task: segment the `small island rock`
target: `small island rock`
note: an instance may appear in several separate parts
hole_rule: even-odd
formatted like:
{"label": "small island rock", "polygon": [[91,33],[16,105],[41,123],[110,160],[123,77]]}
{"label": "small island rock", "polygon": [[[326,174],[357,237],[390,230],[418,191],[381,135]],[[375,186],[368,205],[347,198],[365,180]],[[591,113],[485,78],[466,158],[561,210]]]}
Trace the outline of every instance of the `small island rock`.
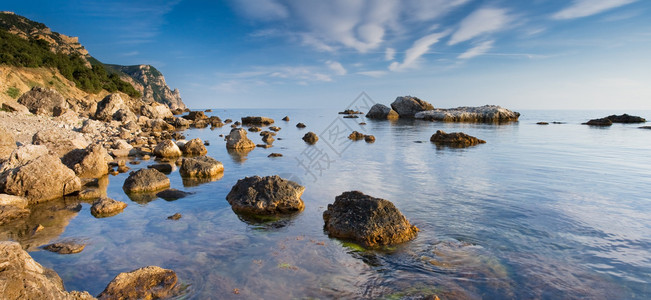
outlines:
{"label": "small island rock", "polygon": [[258,215],[283,214],[298,212],[304,209],[304,204],[300,197],[306,188],[297,183],[280,177],[276,175],[263,177],[255,176],[238,180],[226,197],[227,201],[231,204],[232,208],[235,212]]}

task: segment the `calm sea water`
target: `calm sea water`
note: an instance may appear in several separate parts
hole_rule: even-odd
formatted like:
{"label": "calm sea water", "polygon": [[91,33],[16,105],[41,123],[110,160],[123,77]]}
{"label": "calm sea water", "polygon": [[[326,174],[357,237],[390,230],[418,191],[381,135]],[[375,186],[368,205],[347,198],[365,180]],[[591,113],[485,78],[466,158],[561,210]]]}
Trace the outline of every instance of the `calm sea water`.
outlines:
{"label": "calm sea water", "polygon": [[[202,183],[183,181],[176,170],[169,175],[172,187],[194,193],[189,197],[169,202],[159,198],[147,203],[131,201],[120,188],[128,174],[109,177],[107,196],[130,204],[121,215],[96,220],[89,212],[90,204],[83,203],[80,211],[68,209],[76,204],[74,200],[47,204],[29,222],[43,224],[48,229],[22,239],[38,262],[59,272],[69,290],[87,290],[96,296],[116,274],[143,266],[156,265],[175,270],[186,289],[181,299],[230,299],[359,298],[415,299],[432,294],[445,298],[528,298],[651,299],[651,130],[638,129],[639,125],[617,124],[607,128],[588,127],[579,123],[616,112],[582,111],[522,111],[520,122],[504,125],[442,123],[411,120],[392,122],[367,120],[367,125],[358,125],[363,119],[344,119],[334,111],[298,110],[216,110],[209,114],[235,120],[248,115],[271,116],[282,129],[272,149],[257,148],[249,153],[228,153],[219,134],[228,134],[230,126],[219,129],[193,129],[185,132],[188,140],[197,137],[211,142],[208,154],[225,164],[224,176],[216,181]],[[354,245],[329,238],[323,230],[322,213],[338,194],[352,189],[392,201],[421,232],[414,241],[384,250],[364,251]],[[299,181],[307,187],[303,197],[307,209],[293,218],[262,223],[238,217],[224,198],[238,179],[248,176],[274,174]],[[465,132],[488,142],[468,149],[438,148],[428,140],[437,130]],[[38,249],[39,244],[67,238],[83,239],[89,244],[81,254],[59,255]],[[378,140],[372,144],[336,139],[338,130],[347,136],[353,129],[374,135]],[[300,139],[307,131],[315,131],[322,139],[310,148]],[[178,211],[184,216],[177,222],[165,219]],[[631,114],[651,118],[651,112],[626,111]],[[538,121],[559,121],[565,124],[535,125]],[[131,166],[134,170],[156,162],[152,160]],[[270,152],[283,153],[283,158],[267,158]],[[248,135],[258,144],[261,138],[255,132]],[[295,127],[297,121],[308,125],[304,130]],[[29,236],[27,223],[21,236]],[[279,120],[288,114],[290,123]]]}

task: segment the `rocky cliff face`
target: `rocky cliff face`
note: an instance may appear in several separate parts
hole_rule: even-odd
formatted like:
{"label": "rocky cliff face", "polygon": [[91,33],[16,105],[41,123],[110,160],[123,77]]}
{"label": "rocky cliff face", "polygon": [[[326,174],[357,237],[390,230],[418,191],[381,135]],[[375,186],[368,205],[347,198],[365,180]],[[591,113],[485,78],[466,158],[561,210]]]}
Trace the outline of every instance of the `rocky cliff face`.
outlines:
{"label": "rocky cliff face", "polygon": [[[82,58],[86,59],[89,54],[87,50],[79,42],[77,37],[71,37],[53,31],[42,23],[36,22],[15,14],[12,12],[0,12],[0,29],[4,29],[11,33],[19,36],[25,39],[31,38],[44,40],[48,42],[52,51],[56,53],[73,54],[79,54]],[[91,64],[86,60],[88,68]]]}
{"label": "rocky cliff face", "polygon": [[172,109],[176,109],[178,108],[185,109],[186,107],[182,100],[178,89],[171,90],[167,84],[162,73],[152,66],[148,65],[120,66],[121,65],[105,65],[109,68],[116,71],[122,75],[121,78],[130,83],[143,95],[143,99],[146,103],[157,102],[168,105]]}
{"label": "rocky cliff face", "polygon": [[[86,61],[87,67],[91,67],[91,65],[102,64],[108,69],[118,73],[122,80],[130,83],[143,95],[142,100],[147,103],[156,102],[162,103],[167,105],[172,109],[180,108],[185,109],[186,107],[181,98],[178,89],[171,90],[167,85],[164,76],[155,67],[148,65],[122,66],[118,65],[107,65],[102,63],[90,56],[89,52],[79,42],[77,37],[70,37],[53,31],[44,24],[36,22],[10,12],[0,12],[0,28],[25,39],[40,39],[49,42],[51,52],[67,54],[69,55],[77,54]],[[17,68],[10,67],[8,72],[21,72],[25,70],[16,70]],[[22,85],[20,82],[7,87]],[[57,88],[61,94],[65,92]],[[0,81],[0,87],[4,86]],[[26,91],[21,89],[22,92]]]}

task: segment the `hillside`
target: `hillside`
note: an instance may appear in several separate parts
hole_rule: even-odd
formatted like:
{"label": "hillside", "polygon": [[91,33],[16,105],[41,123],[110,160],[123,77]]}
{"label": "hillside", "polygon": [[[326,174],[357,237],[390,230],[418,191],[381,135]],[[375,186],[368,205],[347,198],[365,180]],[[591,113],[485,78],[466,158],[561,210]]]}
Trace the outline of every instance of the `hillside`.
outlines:
{"label": "hillside", "polygon": [[[13,74],[11,84],[6,80],[0,83],[0,100],[10,98],[17,98],[16,94],[25,92],[24,88],[38,85],[55,88],[64,95],[75,89],[88,93],[83,97],[94,98],[99,94],[119,91],[148,103],[155,102],[163,103],[173,108],[186,108],[177,89],[173,91],[168,87],[162,74],[152,66],[144,65],[126,67],[117,65],[106,65],[91,56],[76,37],[70,37],[53,31],[44,24],[36,22],[10,12],[0,12],[0,65],[7,66],[0,75],[7,77],[9,72]],[[52,78],[62,77],[67,80],[52,80],[34,75],[33,73],[53,73]],[[44,68],[44,70],[31,72],[28,68]],[[29,82],[21,82],[18,78],[31,78]]]}

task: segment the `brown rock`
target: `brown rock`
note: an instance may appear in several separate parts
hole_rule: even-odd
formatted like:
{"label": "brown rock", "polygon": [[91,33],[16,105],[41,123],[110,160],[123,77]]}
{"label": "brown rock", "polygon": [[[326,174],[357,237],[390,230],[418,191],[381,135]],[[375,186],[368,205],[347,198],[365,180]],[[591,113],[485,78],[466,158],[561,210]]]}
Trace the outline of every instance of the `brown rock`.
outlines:
{"label": "brown rock", "polygon": [[303,123],[297,123],[296,127],[299,128],[304,128],[307,126]]}
{"label": "brown rock", "polygon": [[365,135],[359,132],[355,131],[354,131],[347,137],[350,139],[355,141],[364,139]]}
{"label": "brown rock", "polygon": [[184,158],[181,166],[179,172],[184,177],[213,177],[218,175],[224,171],[224,168],[222,163],[210,157],[206,156],[198,156],[200,157]]}
{"label": "brown rock", "polygon": [[375,141],[375,137],[372,135],[366,135],[365,134],[364,139],[367,143],[374,143]]}
{"label": "brown rock", "polygon": [[416,97],[408,96],[402,97],[397,97],[395,101],[391,104],[392,109],[397,112],[400,117],[413,118],[417,112],[432,110],[435,108],[431,104],[427,102]]}
{"label": "brown rock", "polygon": [[280,153],[272,153],[267,156],[269,157],[280,157],[284,156]]}
{"label": "brown rock", "polygon": [[440,130],[439,130],[431,137],[430,141],[435,143],[438,145],[444,145],[453,147],[462,148],[476,145],[486,143],[485,141],[461,132],[446,133]]}
{"label": "brown rock", "polygon": [[69,152],[62,158],[62,162],[71,169],[81,178],[98,178],[109,173],[108,163],[112,160],[105,148],[98,144],[92,144],[84,149],[76,149]]}
{"label": "brown rock", "polygon": [[85,248],[85,244],[78,243],[74,240],[66,240],[68,241],[63,241],[46,245],[43,249],[60,254],[71,254],[80,253]]}
{"label": "brown rock", "polygon": [[59,157],[62,157],[73,150],[86,148],[89,144],[85,137],[78,133],[71,131],[64,131],[60,129],[53,129],[45,129],[37,132],[32,138],[32,143],[36,145],[44,145],[51,151]]}
{"label": "brown rock", "polygon": [[7,130],[0,126],[0,163],[8,159],[10,155],[17,147],[15,137],[13,133]]}
{"label": "brown rock", "polygon": [[227,136],[227,140],[226,147],[229,149],[243,150],[244,149],[250,149],[255,147],[255,145],[247,136],[246,130],[240,128],[236,128],[231,130],[230,134]]}
{"label": "brown rock", "polygon": [[33,87],[33,89],[23,94],[17,101],[20,104],[28,108],[31,113],[39,115],[54,116],[58,116],[64,113],[68,106],[63,96],[53,89],[40,87]]}
{"label": "brown rock", "polygon": [[302,139],[307,143],[313,145],[311,144],[315,144],[318,140],[318,137],[315,133],[311,132],[309,132],[305,134]]}
{"label": "brown rock", "polygon": [[195,138],[184,144],[182,148],[182,151],[184,155],[205,155],[207,152],[207,150],[203,143],[201,139],[197,138]]}
{"label": "brown rock", "polygon": [[282,120],[287,122],[291,120],[290,119],[288,116],[284,116],[286,117],[282,118]]}
{"label": "brown rock", "polygon": [[166,298],[172,296],[176,293],[177,276],[173,270],[165,269],[155,266],[149,266],[129,272],[119,274],[110,282],[103,292],[98,295],[98,299],[102,300],[115,299],[153,299]]}
{"label": "brown rock", "polygon": [[166,219],[174,220],[178,220],[183,216],[179,213],[175,213],[174,215],[166,217],[168,218]]}
{"label": "brown rock", "polygon": [[385,245],[392,245],[408,241],[416,237],[418,230],[415,226],[411,225],[395,206],[388,200],[372,197],[357,191],[345,192],[335,198],[334,204],[329,204],[327,210],[323,213],[323,217],[325,224],[325,229],[331,236],[343,239],[352,240],[368,247],[373,247]]}
{"label": "brown rock", "polygon": [[182,153],[178,146],[172,141],[170,140],[165,140],[160,143],[155,147],[154,151],[154,155],[157,157],[162,158],[177,157],[182,155]]}
{"label": "brown rock", "polygon": [[129,176],[125,181],[123,186],[123,190],[128,193],[152,192],[166,188],[170,187],[170,180],[162,173],[157,170],[153,169],[142,169],[135,172],[132,172]]}
{"label": "brown rock", "polygon": [[253,116],[246,116],[248,117],[243,117],[241,118],[242,122],[241,123],[245,125],[250,125],[267,126],[274,123],[274,120],[270,118],[265,117]]}
{"label": "brown rock", "polygon": [[293,181],[287,180],[276,175],[263,177],[256,176],[240,179],[232,188],[226,198],[235,212],[252,214],[256,215],[283,214],[298,212],[304,209],[304,203],[300,198],[306,188]]}
{"label": "brown rock", "polygon": [[382,104],[374,104],[366,115],[367,118],[374,119],[398,119],[399,117],[398,113],[394,110]]}
{"label": "brown rock", "polygon": [[105,197],[104,197],[94,202],[91,208],[91,214],[98,218],[108,217],[116,215],[120,213],[127,207],[126,203]]}

